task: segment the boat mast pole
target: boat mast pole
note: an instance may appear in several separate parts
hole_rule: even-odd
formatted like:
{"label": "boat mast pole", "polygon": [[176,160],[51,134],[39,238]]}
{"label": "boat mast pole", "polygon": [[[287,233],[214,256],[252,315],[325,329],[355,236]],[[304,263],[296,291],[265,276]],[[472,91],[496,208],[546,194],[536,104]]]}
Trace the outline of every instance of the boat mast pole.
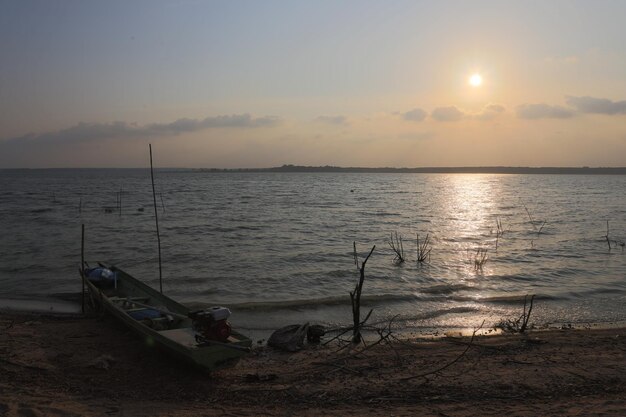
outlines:
{"label": "boat mast pole", "polygon": [[84,222],[81,226],[81,266],[80,268],[82,285],[81,300],[81,309],[83,315],[85,312],[85,280],[84,255],[85,231],[85,227]]}
{"label": "boat mast pole", "polygon": [[150,159],[151,177],[153,196],[155,217],[158,247],[159,274],[159,280],[160,292],[163,293],[162,286],[162,271],[161,252],[161,248],[159,228],[157,208],[156,199],[155,187],[154,183],[153,164],[151,143],[149,145]]}

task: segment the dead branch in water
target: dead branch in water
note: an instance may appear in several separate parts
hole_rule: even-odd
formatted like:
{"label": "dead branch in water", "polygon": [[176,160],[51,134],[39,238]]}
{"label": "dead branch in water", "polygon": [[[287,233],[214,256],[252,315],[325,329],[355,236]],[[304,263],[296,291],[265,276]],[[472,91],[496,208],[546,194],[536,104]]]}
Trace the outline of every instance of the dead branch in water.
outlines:
{"label": "dead branch in water", "polygon": [[516,333],[524,333],[528,328],[529,319],[530,319],[534,301],[535,295],[531,295],[529,305],[528,304],[528,294],[524,298],[524,303],[522,315],[515,319],[501,320],[495,327],[507,332]]}
{"label": "dead branch in water", "polygon": [[[540,227],[538,229],[536,223],[526,205],[524,204],[523,206],[528,216],[530,222],[538,238],[541,233],[543,229],[547,222],[546,220],[543,220]],[[531,246],[533,246],[532,242],[531,241]]]}
{"label": "dead branch in water", "polygon": [[525,204],[523,204],[523,206],[529,218],[529,220],[534,229],[536,230],[536,227],[534,223],[534,220],[530,212]]}
{"label": "dead branch in water", "polygon": [[611,243],[615,245],[621,246],[622,250],[623,251],[624,251],[625,243],[626,242],[614,239],[610,239],[609,234],[610,231],[609,226],[609,222],[607,219],[607,231],[605,237],[606,240],[609,248],[609,252],[612,248]]}
{"label": "dead branch in water", "polygon": [[[547,222],[546,220],[543,220],[538,230],[533,224],[533,226],[535,229],[537,237],[536,236],[537,240],[542,232],[542,231]],[[531,247],[534,247],[534,243],[532,239],[531,242]]]}
{"label": "dead branch in water", "polygon": [[496,240],[495,249],[497,253],[500,237],[504,234],[504,232],[501,220],[499,217],[496,217],[496,224],[497,228],[496,233]]}
{"label": "dead branch in water", "polygon": [[470,254],[470,250],[468,248],[468,257],[473,266],[476,271],[482,271],[484,266],[488,260],[488,252],[487,248],[477,248],[473,255]]}
{"label": "dead branch in water", "polygon": [[377,246],[374,245],[365,259],[359,267],[358,260],[358,256],[356,248],[356,242],[353,242],[354,254],[354,260],[360,275],[359,280],[356,285],[354,291],[350,293],[353,317],[353,333],[352,342],[356,344],[360,343],[362,339],[360,328],[370,315],[371,311],[368,314],[366,319],[362,323],[360,320],[360,306],[362,289],[365,277],[365,267],[366,263]]}
{"label": "dead branch in water", "polygon": [[390,247],[395,254],[394,261],[399,264],[405,262],[403,247],[402,236],[396,232],[392,232],[388,243]]}
{"label": "dead branch in water", "polygon": [[423,242],[420,245],[419,235],[418,233],[416,238],[417,246],[417,262],[421,264],[425,262],[430,262],[430,255],[432,247],[431,248],[429,234],[427,234]]}

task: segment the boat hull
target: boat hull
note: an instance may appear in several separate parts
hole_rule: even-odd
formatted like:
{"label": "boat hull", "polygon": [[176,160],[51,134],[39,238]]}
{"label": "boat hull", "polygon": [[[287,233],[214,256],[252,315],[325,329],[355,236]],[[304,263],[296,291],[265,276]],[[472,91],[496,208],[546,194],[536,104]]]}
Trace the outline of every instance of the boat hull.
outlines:
{"label": "boat hull", "polygon": [[[134,331],[137,335],[145,341],[146,346],[160,348],[179,359],[203,369],[211,371],[234,365],[249,349],[251,345],[251,340],[234,330],[226,342],[198,341],[196,336],[198,335],[192,327],[192,321],[187,317],[189,309],[177,302],[167,297],[116,267],[108,268],[117,275],[113,288],[101,288],[86,278],[85,281],[93,301]],[[138,320],[130,314],[142,310],[150,310],[141,306],[152,306],[160,312],[163,317],[154,320],[150,319]]]}

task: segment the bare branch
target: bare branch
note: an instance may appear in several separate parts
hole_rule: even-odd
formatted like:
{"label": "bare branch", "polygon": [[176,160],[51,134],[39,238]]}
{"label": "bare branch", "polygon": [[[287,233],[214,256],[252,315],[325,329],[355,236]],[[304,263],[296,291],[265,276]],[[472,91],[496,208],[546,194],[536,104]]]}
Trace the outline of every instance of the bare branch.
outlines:
{"label": "bare branch", "polygon": [[387,242],[395,254],[394,261],[399,264],[405,262],[404,255],[402,237],[397,232],[391,233],[390,240]]}
{"label": "bare branch", "polygon": [[[362,339],[361,335],[360,308],[361,294],[365,276],[365,266],[376,247],[375,244],[359,268],[358,264],[358,260],[356,248],[356,242],[353,242],[354,249],[355,261],[359,270],[360,276],[353,292],[350,292],[350,296],[351,300],[353,317],[353,336],[352,340],[353,344],[358,344]],[[371,312],[366,316],[366,321],[369,317]]]}
{"label": "bare branch", "polygon": [[527,312],[528,298],[528,294],[524,298],[524,303],[522,315],[515,319],[501,320],[495,327],[507,332],[518,333],[524,333],[528,328],[528,324],[531,316],[535,295],[530,296],[530,302]]}
{"label": "bare branch", "polygon": [[420,245],[419,234],[416,235],[417,249],[417,260],[419,264],[430,261],[430,257],[431,249],[429,234],[427,234],[425,239]]}
{"label": "bare branch", "polygon": [[446,364],[434,370],[417,375],[412,376],[403,378],[400,380],[405,381],[420,378],[435,374],[440,372],[451,366],[457,362],[464,357],[469,350],[473,346],[473,342],[476,334],[484,325],[484,320],[479,327],[475,328],[472,334],[471,338],[464,351],[458,356],[453,360]]}

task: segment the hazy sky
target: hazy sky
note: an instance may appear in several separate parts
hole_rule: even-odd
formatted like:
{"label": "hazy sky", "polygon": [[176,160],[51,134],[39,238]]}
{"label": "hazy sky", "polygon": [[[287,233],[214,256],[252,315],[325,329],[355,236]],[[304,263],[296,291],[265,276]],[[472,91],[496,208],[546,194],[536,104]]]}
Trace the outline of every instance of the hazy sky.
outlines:
{"label": "hazy sky", "polygon": [[[0,0],[0,167],[142,167],[148,165],[148,143],[152,143],[156,165],[184,167],[267,167],[285,164],[395,167],[504,165],[525,166],[626,166],[626,1],[236,1],[110,1]],[[474,73],[483,79],[478,87],[468,83]]]}

